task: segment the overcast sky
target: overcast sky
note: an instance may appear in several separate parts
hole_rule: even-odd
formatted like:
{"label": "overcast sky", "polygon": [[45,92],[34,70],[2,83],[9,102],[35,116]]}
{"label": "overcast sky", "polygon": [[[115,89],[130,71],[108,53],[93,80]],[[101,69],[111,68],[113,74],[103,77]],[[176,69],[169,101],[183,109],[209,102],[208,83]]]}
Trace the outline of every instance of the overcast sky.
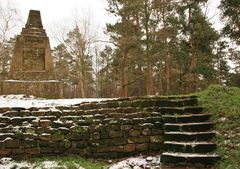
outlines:
{"label": "overcast sky", "polygon": [[[74,16],[77,10],[80,17],[84,17],[89,14],[94,23],[97,30],[100,31],[105,28],[106,23],[114,21],[114,18],[108,14],[106,10],[107,6],[107,0],[0,0],[1,3],[9,2],[13,4],[19,8],[21,14],[23,19],[23,23],[25,23],[30,9],[39,10],[41,11],[43,25],[47,32],[48,33],[52,26],[57,23],[62,23]],[[219,30],[221,26],[219,19],[217,6],[219,5],[220,0],[210,0],[209,4],[209,8],[207,12],[211,22],[214,23],[214,27]],[[21,32],[17,32],[18,35]]]}

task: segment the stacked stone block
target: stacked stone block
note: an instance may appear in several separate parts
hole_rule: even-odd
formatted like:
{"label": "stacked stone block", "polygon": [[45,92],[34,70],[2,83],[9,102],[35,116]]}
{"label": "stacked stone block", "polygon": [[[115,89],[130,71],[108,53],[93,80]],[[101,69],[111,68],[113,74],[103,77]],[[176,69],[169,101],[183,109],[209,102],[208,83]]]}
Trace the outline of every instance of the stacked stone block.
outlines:
{"label": "stacked stone block", "polygon": [[163,143],[163,133],[162,112],[167,110],[175,109],[174,106],[182,108],[195,103],[197,99],[194,97],[183,97],[179,98],[172,97],[168,98],[150,97],[146,97],[136,98],[125,98],[98,102],[82,103],[78,105],[65,107],[47,108],[38,108],[34,107],[27,109],[21,107],[9,108],[0,108],[0,157],[9,156],[16,158],[50,155],[78,154],[82,156],[99,157],[119,157],[137,154],[143,152],[160,151]]}

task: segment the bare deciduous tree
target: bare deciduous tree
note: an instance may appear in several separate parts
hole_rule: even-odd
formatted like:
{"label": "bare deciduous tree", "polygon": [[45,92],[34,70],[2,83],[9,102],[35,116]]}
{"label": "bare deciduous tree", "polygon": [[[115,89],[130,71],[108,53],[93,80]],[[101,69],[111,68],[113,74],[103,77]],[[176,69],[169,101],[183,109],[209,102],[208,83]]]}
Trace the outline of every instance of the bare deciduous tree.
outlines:
{"label": "bare deciduous tree", "polygon": [[94,54],[95,44],[94,44],[97,38],[97,33],[93,28],[93,24],[90,15],[86,15],[87,17],[80,18],[78,14],[70,19],[72,27],[68,27],[66,23],[56,27],[53,36],[57,44],[61,44],[65,46],[65,50],[71,55],[71,63],[73,64],[71,69],[74,69],[75,75],[74,77],[75,85],[74,97],[89,97],[90,95],[89,84],[92,78],[88,78],[93,75],[91,71],[92,67],[92,57]]}
{"label": "bare deciduous tree", "polygon": [[6,71],[5,69],[8,58],[9,52],[7,52],[7,43],[11,35],[14,33],[15,29],[20,22],[21,18],[18,10],[14,5],[9,3],[5,4],[1,4],[1,1],[0,3],[0,74],[5,71]]}

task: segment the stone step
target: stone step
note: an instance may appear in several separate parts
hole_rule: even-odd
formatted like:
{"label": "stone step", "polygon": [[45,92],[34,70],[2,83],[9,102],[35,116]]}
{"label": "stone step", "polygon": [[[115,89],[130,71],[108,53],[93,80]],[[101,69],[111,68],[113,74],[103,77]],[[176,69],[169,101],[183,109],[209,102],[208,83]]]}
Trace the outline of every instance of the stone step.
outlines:
{"label": "stone step", "polygon": [[210,122],[201,122],[199,123],[165,123],[164,126],[165,131],[175,131],[192,132],[203,132],[208,131],[212,129],[213,129],[214,125],[214,123]]}
{"label": "stone step", "polygon": [[197,98],[189,98],[185,99],[181,99],[165,100],[159,100],[158,99],[157,104],[156,106],[161,107],[179,107],[192,106],[196,106],[198,105],[198,101]]}
{"label": "stone step", "polygon": [[164,137],[166,142],[167,141],[177,141],[182,142],[182,141],[186,142],[190,142],[197,141],[195,142],[202,141],[209,141],[213,139],[215,137],[216,133],[213,131],[209,131],[211,132],[165,132]]}
{"label": "stone step", "polygon": [[216,143],[210,142],[181,142],[169,141],[165,141],[163,146],[164,150],[164,151],[171,152],[175,152],[192,153],[208,153],[212,152],[216,150]]}
{"label": "stone step", "polygon": [[170,114],[174,115],[175,114],[197,114],[202,113],[203,109],[202,107],[198,106],[193,106],[189,107],[161,107],[160,109],[162,114]]}
{"label": "stone step", "polygon": [[181,123],[198,122],[204,122],[209,120],[212,115],[211,113],[208,113],[204,114],[195,114],[179,115],[163,115],[162,118],[163,116],[163,121],[166,123]]}
{"label": "stone step", "polygon": [[216,154],[204,154],[186,153],[176,153],[166,152],[161,155],[161,162],[165,164],[173,163],[174,164],[182,163],[189,164],[194,164],[198,163],[205,164],[207,165],[216,163],[217,160],[219,160],[219,156]]}

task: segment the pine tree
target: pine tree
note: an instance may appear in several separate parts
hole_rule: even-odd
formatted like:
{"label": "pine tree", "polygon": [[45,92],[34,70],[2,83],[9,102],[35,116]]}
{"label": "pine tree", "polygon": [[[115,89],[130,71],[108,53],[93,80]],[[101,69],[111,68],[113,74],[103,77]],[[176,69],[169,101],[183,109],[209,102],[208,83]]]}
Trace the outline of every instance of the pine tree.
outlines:
{"label": "pine tree", "polygon": [[207,18],[203,13],[200,7],[200,4],[206,1],[193,1],[189,2],[183,0],[178,7],[179,18],[181,29],[180,28],[182,39],[181,37],[182,44],[186,48],[181,48],[183,53],[185,54],[186,61],[190,61],[190,63],[186,64],[189,67],[185,68],[187,74],[187,78],[188,88],[186,92],[195,92],[200,86],[201,88],[200,81],[202,78],[206,80],[204,83],[206,83],[213,78],[214,68],[212,64],[213,56],[212,52],[213,50],[214,42],[218,39],[218,35],[216,31],[212,27]]}
{"label": "pine tree", "polygon": [[236,41],[236,43],[240,44],[240,7],[240,1],[238,0],[221,0],[221,3],[219,7],[221,9],[222,13],[221,13],[223,21],[225,22],[225,26],[223,29],[223,33],[231,38]]}
{"label": "pine tree", "polygon": [[120,64],[120,97],[124,97],[128,96],[128,68],[129,62],[130,54],[131,50],[135,49],[140,43],[141,37],[140,38],[141,31],[139,27],[139,5],[138,0],[134,1],[124,1],[108,0],[108,12],[111,13],[116,16],[120,18],[118,20],[115,24],[107,24],[107,32],[110,34],[111,40],[115,45],[117,47],[118,53],[116,56],[119,56]]}

